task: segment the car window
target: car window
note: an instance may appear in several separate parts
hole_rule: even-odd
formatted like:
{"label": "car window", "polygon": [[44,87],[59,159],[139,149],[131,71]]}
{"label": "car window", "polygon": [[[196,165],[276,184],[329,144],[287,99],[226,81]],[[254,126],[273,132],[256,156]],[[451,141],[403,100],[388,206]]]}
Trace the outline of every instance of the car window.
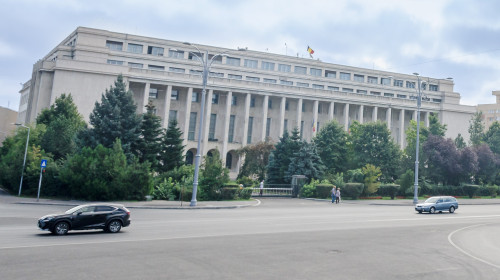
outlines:
{"label": "car window", "polygon": [[113,207],[107,206],[96,206],[95,212],[106,212],[113,211],[114,209]]}
{"label": "car window", "polygon": [[85,206],[87,207],[83,207],[76,212],[78,213],[85,213],[94,212],[95,206]]}
{"label": "car window", "polygon": [[426,203],[434,203],[439,199],[436,197],[430,197],[432,198],[428,198],[425,202]]}

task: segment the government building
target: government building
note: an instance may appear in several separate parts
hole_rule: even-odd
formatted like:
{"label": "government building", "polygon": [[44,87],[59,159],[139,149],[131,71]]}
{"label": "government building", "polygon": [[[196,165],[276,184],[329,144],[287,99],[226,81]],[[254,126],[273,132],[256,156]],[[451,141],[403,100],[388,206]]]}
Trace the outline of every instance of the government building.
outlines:
{"label": "government building", "polygon": [[[363,123],[379,121],[386,123],[395,141],[401,148],[405,147],[405,132],[411,120],[417,119],[417,95],[418,81],[415,75],[375,70],[328,63],[317,60],[250,50],[245,48],[232,49],[167,40],[82,27],[79,27],[33,66],[31,79],[22,86],[18,122],[25,123],[34,122],[41,110],[54,104],[56,98],[64,93],[71,93],[75,103],[87,122],[96,102],[101,102],[101,95],[113,85],[120,73],[133,94],[138,113],[144,113],[147,102],[152,101],[156,108],[155,114],[161,117],[163,126],[167,128],[169,120],[176,119],[183,133],[187,161],[191,162],[196,153],[201,106],[203,69],[200,57],[213,62],[209,71],[203,129],[202,156],[214,148],[219,150],[223,160],[233,176],[238,172],[241,161],[236,151],[244,146],[269,139],[276,143],[285,131],[298,127],[304,140],[310,141],[325,124],[334,119],[348,131],[354,120]],[[453,91],[453,80],[420,77],[422,92],[420,115],[421,121],[428,127],[430,114],[437,115],[441,123],[447,125],[447,137],[455,138],[459,133],[468,141],[468,124],[476,107],[460,105],[460,94]]]}

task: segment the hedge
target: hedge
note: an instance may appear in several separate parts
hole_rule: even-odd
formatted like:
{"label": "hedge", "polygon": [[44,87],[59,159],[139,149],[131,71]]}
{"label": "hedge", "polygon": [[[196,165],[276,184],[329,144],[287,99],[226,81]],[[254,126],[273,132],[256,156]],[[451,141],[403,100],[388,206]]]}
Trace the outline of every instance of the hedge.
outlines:
{"label": "hedge", "polygon": [[353,199],[358,199],[362,192],[364,188],[364,184],[362,183],[346,183],[341,191],[341,196],[345,196],[349,197]]}
{"label": "hedge", "polygon": [[333,187],[333,185],[331,184],[317,184],[315,190],[316,196],[319,198],[327,198],[331,196],[331,191]]}
{"label": "hedge", "polygon": [[390,196],[393,200],[400,187],[400,185],[396,184],[383,184],[381,185],[380,185],[377,192],[379,195],[386,196]]}

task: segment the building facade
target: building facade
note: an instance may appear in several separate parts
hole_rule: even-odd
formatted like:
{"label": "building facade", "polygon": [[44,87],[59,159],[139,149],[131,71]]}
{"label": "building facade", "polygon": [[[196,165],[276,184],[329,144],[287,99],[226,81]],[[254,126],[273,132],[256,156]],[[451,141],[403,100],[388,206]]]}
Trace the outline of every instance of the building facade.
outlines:
{"label": "building facade", "polygon": [[477,111],[483,112],[482,113],[482,115],[486,131],[495,121],[496,121],[500,122],[500,91],[494,91],[493,90],[492,95],[496,96],[496,103],[492,104],[478,104],[477,107]]}
{"label": "building facade", "polygon": [[[211,46],[193,45],[180,42],[88,28],[79,27],[43,58],[34,65],[31,79],[22,86],[18,122],[33,122],[42,109],[51,106],[57,97],[64,93],[71,93],[80,113],[88,120],[96,101],[101,101],[101,94],[113,84],[119,74],[123,75],[129,89],[133,92],[139,113],[145,112],[145,105],[151,100],[155,106],[157,115],[161,117],[164,127],[175,117],[183,133],[187,161],[191,161],[196,152],[201,104],[202,68],[199,58],[208,52],[207,60],[213,60],[208,80],[201,155],[213,149],[219,149],[223,160],[234,176],[241,163],[235,151],[241,147],[268,139],[278,141],[285,131],[299,128],[303,139],[310,141],[325,123],[335,120],[343,126],[347,132],[354,121],[362,123],[378,121],[385,122],[390,130],[395,141],[403,148],[405,144],[405,132],[411,121],[417,118],[417,76],[327,63],[315,60],[248,50],[239,48],[235,50]],[[460,133],[468,140],[467,125],[476,107],[460,105],[460,94],[453,91],[453,80],[422,77],[423,100],[421,107],[421,119],[427,127],[430,114],[437,114],[441,123],[448,125],[447,137],[455,137]]]}
{"label": "building facade", "polygon": [[18,116],[18,112],[15,111],[11,109],[0,106],[0,148],[3,144],[3,141],[9,136],[14,134],[16,127],[14,124],[17,120]]}

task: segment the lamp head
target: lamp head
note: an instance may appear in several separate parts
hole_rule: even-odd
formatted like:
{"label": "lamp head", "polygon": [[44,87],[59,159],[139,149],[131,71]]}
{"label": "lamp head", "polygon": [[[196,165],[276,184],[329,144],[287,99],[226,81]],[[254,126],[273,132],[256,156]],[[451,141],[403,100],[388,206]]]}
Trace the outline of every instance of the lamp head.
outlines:
{"label": "lamp head", "polygon": [[192,44],[188,42],[183,42],[184,45],[187,45],[191,46]]}
{"label": "lamp head", "polygon": [[417,72],[413,73],[413,75],[419,76],[419,73],[415,73]]}

